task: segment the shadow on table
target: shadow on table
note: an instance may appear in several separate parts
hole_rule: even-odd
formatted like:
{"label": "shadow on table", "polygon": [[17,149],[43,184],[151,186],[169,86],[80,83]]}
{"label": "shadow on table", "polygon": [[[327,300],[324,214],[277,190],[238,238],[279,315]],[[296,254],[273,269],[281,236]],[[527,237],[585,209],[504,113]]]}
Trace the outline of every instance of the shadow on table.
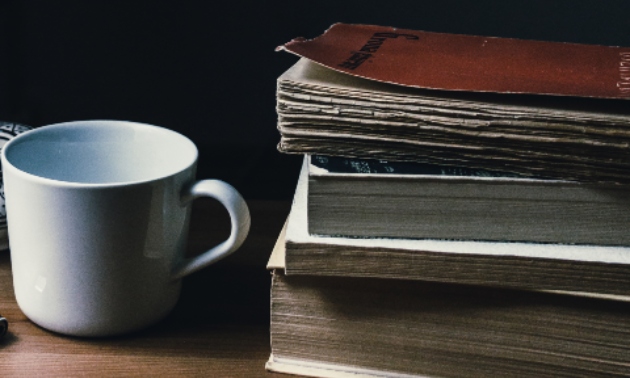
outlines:
{"label": "shadow on table", "polygon": [[11,345],[15,343],[19,340],[19,338],[9,330],[8,330],[6,334],[2,337],[0,339],[0,350]]}

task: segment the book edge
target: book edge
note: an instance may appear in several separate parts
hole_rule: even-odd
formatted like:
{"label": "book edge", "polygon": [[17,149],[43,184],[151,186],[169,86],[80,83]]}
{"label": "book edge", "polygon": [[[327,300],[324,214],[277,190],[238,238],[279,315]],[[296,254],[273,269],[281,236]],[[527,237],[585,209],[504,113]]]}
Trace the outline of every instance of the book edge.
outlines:
{"label": "book edge", "polygon": [[288,219],[284,224],[276,241],[266,267],[268,270],[272,270],[279,269],[284,270],[285,266],[285,257],[286,251],[285,244]]}
{"label": "book edge", "polygon": [[[554,294],[558,295],[582,297],[596,299],[620,302],[630,302],[630,295],[609,294],[592,292],[586,292],[566,290],[536,289],[524,289],[529,291]],[[286,222],[285,226],[281,232],[277,240],[273,250],[267,268],[275,273],[276,269],[282,272],[281,274],[287,275],[285,262],[286,252]],[[302,275],[298,273],[289,273],[289,275]],[[374,279],[388,279],[386,278],[371,277]],[[516,289],[513,287],[508,287],[511,289]]]}
{"label": "book edge", "polygon": [[[515,177],[498,175],[494,176],[471,175],[433,174],[409,173],[379,173],[373,172],[365,173],[351,172],[353,173],[335,172],[318,166],[312,162],[312,156],[307,154],[307,164],[310,177],[315,177],[319,179],[334,179],[371,180],[390,180],[394,179],[398,180],[419,181],[443,181],[465,183],[505,183],[522,184],[524,183],[545,186],[551,185],[555,186],[560,185],[575,187],[584,186],[591,186],[595,187],[600,186],[607,187],[613,185],[608,183],[594,184],[568,180],[536,178],[532,177]],[[363,159],[361,159],[347,159],[359,161]],[[620,185],[614,185],[616,188]]]}
{"label": "book edge", "polygon": [[287,358],[276,358],[272,353],[265,365],[266,370],[273,372],[320,378],[381,378],[385,377],[398,378],[430,378],[427,376],[421,375],[421,376],[384,371],[367,369],[355,368],[350,366],[316,362]]}
{"label": "book edge", "polygon": [[286,236],[287,244],[305,244],[326,246],[330,245],[387,250],[412,251],[420,251],[461,256],[489,256],[546,259],[551,260],[573,261],[581,263],[600,263],[626,265],[630,265],[630,247],[616,246],[579,245],[541,243],[440,240],[434,239],[402,239],[380,238],[348,238],[329,236],[309,235],[308,230],[307,203],[308,192],[308,162],[306,156],[299,176],[297,186],[287,225]]}

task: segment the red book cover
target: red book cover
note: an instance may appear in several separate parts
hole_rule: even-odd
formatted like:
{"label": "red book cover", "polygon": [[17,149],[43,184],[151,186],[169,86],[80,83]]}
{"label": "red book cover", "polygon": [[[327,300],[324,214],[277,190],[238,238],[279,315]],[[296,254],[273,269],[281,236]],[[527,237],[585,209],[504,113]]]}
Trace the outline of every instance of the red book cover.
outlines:
{"label": "red book cover", "polygon": [[335,70],[364,78],[407,86],[444,90],[532,94],[626,99],[630,98],[630,47],[620,47],[463,35],[418,31],[379,26],[344,24],[340,23],[334,25],[319,37],[309,40],[298,38],[278,48],[309,59]]}

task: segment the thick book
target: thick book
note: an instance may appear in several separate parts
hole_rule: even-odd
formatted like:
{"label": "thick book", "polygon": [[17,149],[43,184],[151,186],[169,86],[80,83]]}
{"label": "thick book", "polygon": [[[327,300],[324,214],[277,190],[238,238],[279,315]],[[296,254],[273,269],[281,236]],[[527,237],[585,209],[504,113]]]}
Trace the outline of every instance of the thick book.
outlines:
{"label": "thick book", "polygon": [[[271,291],[271,355],[265,367],[271,371],[317,377],[483,377],[630,377],[630,302],[533,291],[524,291],[454,284],[434,283],[422,281],[369,278],[285,275],[281,257],[275,257],[269,266],[273,271]],[[280,237],[273,254],[282,253],[284,242]]]}
{"label": "thick book", "polygon": [[286,241],[285,271],[287,275],[314,275],[372,277],[436,281],[510,287],[525,289],[569,291],[611,295],[630,295],[630,247],[545,243],[472,241],[432,239],[368,238],[311,235],[308,230],[308,170],[304,167],[301,171],[287,224]]}
{"label": "thick book", "polygon": [[[337,24],[320,37],[310,40],[298,39],[284,45],[283,49],[303,57],[277,80],[278,127],[281,135],[279,149],[284,152],[407,161],[512,172],[522,175],[570,180],[617,182],[630,182],[630,109],[626,87],[630,85],[630,48],[581,45],[430,33],[373,26]],[[376,34],[393,33],[401,37],[381,37],[370,58],[354,68],[344,66],[344,57],[358,51]],[[407,34],[419,37],[414,39],[403,38]],[[459,68],[452,65],[468,62]]]}
{"label": "thick book", "polygon": [[308,180],[308,228],[310,234],[334,236],[499,241],[630,246],[630,186],[532,178],[481,170],[461,169],[425,164],[404,163],[314,155],[307,158]]}

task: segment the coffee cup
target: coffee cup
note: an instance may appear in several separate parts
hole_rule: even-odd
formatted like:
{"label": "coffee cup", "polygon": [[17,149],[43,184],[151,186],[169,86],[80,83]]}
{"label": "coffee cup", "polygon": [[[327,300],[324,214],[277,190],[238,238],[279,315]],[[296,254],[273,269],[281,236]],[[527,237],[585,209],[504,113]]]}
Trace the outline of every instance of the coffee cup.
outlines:
{"label": "coffee cup", "polygon": [[[142,329],[163,319],[177,303],[181,287],[181,278],[213,263],[235,251],[245,241],[250,225],[249,209],[241,196],[230,184],[217,180],[195,180],[198,151],[192,141],[177,132],[161,127],[131,122],[102,120],[69,122],[41,127],[19,135],[7,143],[1,152],[12,268],[16,299],[23,313],[38,325],[58,333],[80,336],[104,336],[120,334]],[[232,232],[227,240],[195,257],[185,257],[191,202],[200,196],[217,199],[229,212]]]}

